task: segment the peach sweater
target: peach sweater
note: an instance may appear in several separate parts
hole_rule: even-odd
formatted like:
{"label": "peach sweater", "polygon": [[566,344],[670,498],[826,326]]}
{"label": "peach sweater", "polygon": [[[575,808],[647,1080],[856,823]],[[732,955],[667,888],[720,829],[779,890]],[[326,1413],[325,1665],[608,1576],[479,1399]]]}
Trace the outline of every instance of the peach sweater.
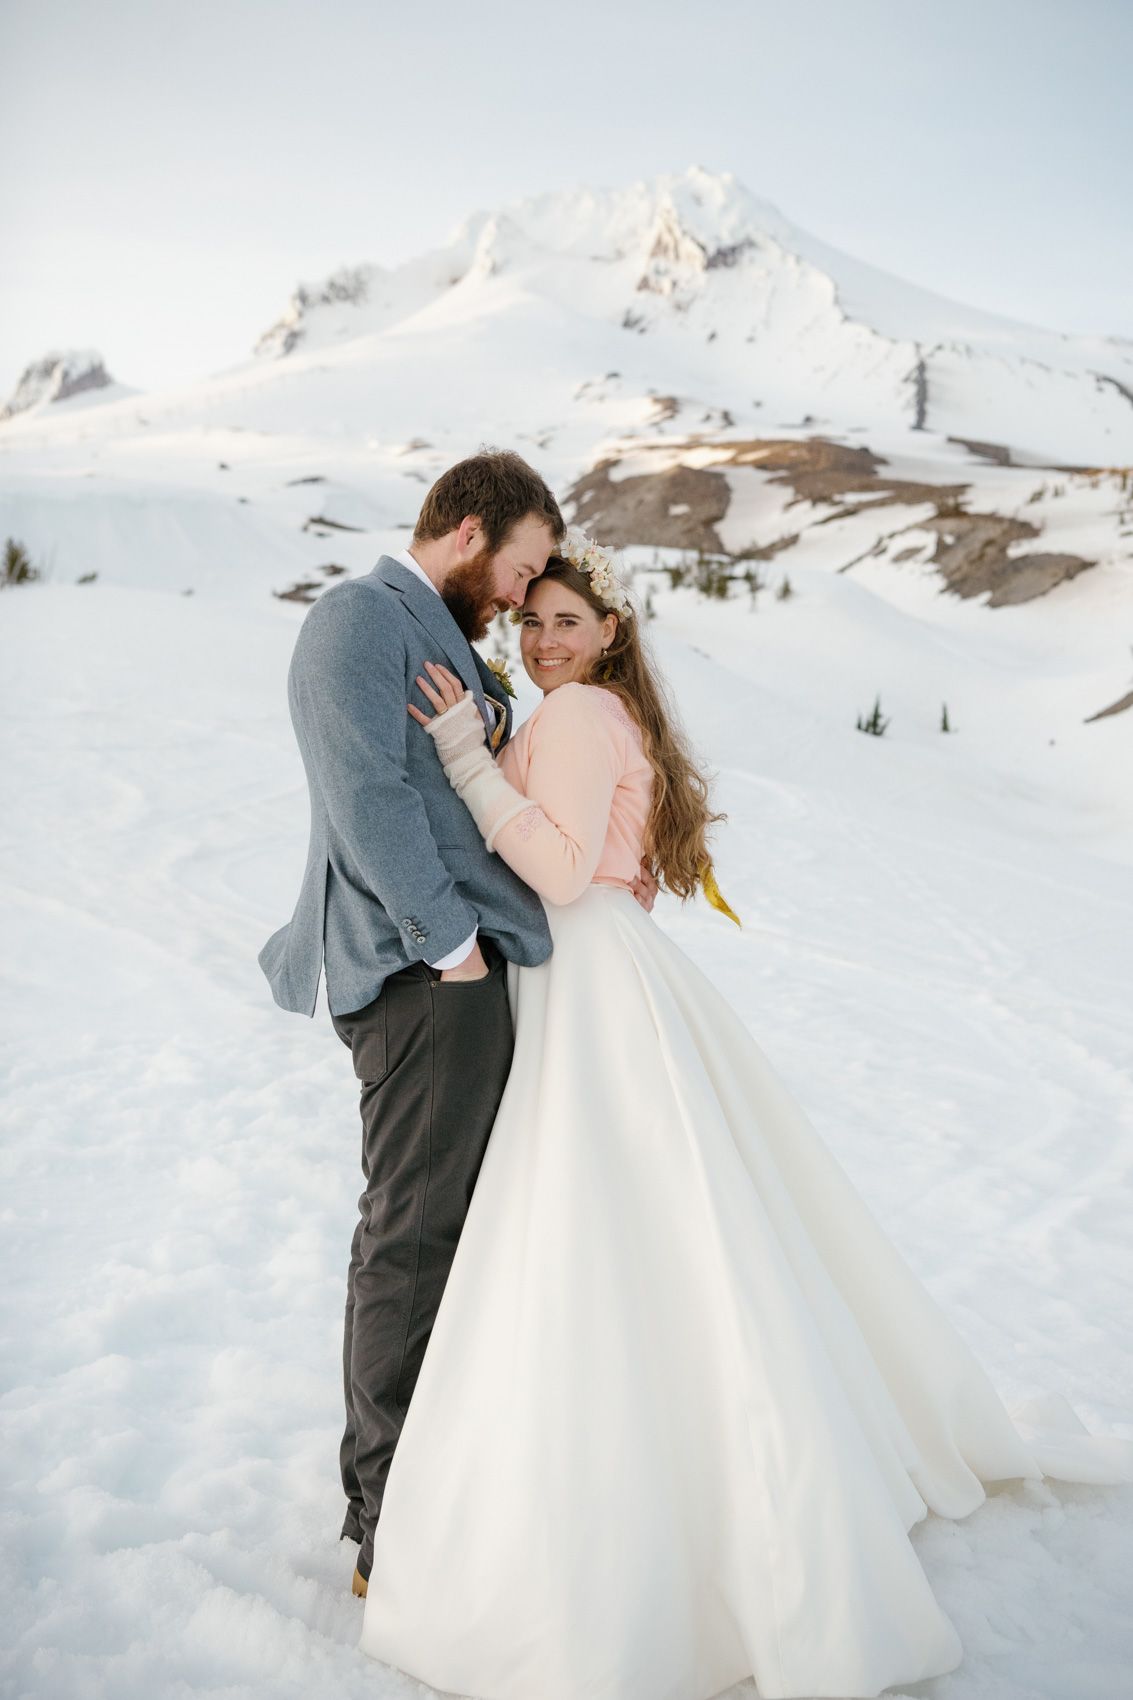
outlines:
{"label": "peach sweater", "polygon": [[508,820],[495,836],[491,846],[547,903],[569,904],[591,883],[631,886],[638,873],[652,793],[653,772],[644,754],[640,732],[615,693],[597,686],[568,683],[549,692],[501,753],[496,769],[515,789],[530,799],[531,807]]}

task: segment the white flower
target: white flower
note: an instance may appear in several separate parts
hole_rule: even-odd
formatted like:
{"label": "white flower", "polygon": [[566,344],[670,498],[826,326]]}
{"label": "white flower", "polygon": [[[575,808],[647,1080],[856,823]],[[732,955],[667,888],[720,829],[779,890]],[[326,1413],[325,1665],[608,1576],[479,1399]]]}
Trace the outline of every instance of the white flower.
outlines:
{"label": "white flower", "polygon": [[624,587],[617,575],[614,556],[574,525],[567,528],[558,550],[559,555],[588,577],[595,595],[608,606],[624,617],[632,615],[632,606]]}

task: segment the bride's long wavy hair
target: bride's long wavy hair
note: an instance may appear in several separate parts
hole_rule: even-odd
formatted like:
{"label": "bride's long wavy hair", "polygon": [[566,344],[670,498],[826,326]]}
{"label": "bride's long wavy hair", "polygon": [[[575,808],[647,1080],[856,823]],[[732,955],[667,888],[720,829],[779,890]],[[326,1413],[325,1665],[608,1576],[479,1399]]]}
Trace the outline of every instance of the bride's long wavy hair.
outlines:
{"label": "bride's long wavy hair", "polygon": [[[694,895],[711,860],[707,842],[709,827],[727,817],[710,809],[710,781],[695,758],[655,664],[644,643],[636,614],[625,620],[615,614],[618,629],[607,651],[596,659],[581,682],[599,685],[616,693],[642,733],[644,752],[654,772],[652,802],[644,838],[644,856],[663,888],[685,901]],[[543,574],[532,582],[557,581],[580,596],[601,619],[612,612],[593,591],[588,576],[562,557],[552,555]]]}

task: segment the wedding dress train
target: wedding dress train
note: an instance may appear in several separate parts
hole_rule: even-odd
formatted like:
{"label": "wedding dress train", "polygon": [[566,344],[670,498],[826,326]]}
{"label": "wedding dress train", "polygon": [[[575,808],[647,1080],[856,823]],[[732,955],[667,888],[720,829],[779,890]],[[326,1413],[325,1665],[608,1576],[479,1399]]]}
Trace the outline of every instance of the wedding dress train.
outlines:
{"label": "wedding dress train", "polygon": [[483,1700],[703,1700],[752,1675],[761,1697],[867,1696],[954,1669],[963,1656],[957,1632],[937,1602],[907,1532],[929,1511],[957,1519],[981,1504],[986,1484],[1010,1479],[1133,1480],[1133,1441],[1018,1427],[969,1349],[898,1252],[726,1000],[622,887],[593,885],[575,902],[549,909],[555,951],[542,967],[510,971],[517,1039],[512,1070],[387,1483],[365,1610],[362,1647],[433,1686]]}

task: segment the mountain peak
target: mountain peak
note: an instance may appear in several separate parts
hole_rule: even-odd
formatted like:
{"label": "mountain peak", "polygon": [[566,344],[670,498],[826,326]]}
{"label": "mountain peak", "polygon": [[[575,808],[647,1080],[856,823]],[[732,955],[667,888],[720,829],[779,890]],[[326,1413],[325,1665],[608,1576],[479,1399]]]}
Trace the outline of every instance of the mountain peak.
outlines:
{"label": "mountain peak", "polygon": [[604,413],[616,435],[651,422],[657,396],[680,432],[724,418],[736,432],[810,427],[857,433],[893,428],[1000,444],[1049,460],[1086,458],[1101,465],[1124,463],[1133,417],[1133,360],[1112,340],[1057,335],[945,299],[829,246],[751,192],[731,174],[694,167],[617,188],[562,189],[470,215],[441,248],[387,269],[373,265],[344,267],[320,284],[300,286],[280,322],[258,343],[258,354],[333,356],[335,371],[381,363],[384,384],[402,358],[412,362],[415,392],[430,358],[489,361],[480,381],[489,389],[503,381],[488,359],[495,346],[505,367],[534,350],[548,369],[561,369],[560,409],[571,396]]}

